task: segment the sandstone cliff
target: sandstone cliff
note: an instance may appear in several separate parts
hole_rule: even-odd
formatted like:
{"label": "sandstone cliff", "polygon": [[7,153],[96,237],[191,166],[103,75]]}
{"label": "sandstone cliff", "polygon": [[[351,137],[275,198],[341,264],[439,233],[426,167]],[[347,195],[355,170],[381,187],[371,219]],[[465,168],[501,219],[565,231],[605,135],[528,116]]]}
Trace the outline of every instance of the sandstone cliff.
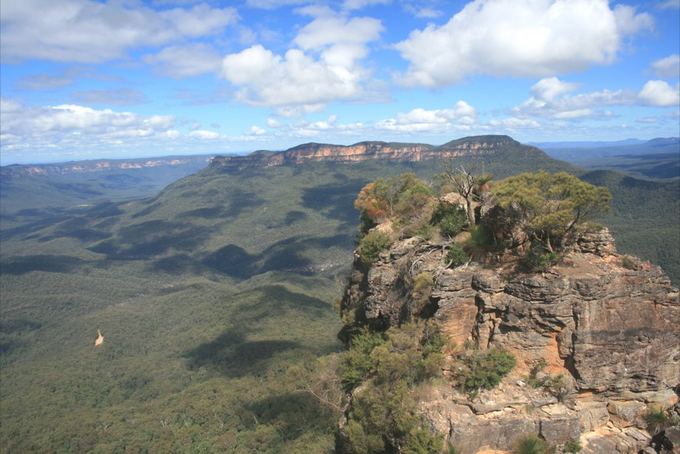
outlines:
{"label": "sandstone cliff", "polygon": [[[680,452],[679,429],[656,430],[648,426],[649,411],[668,410],[680,417],[680,305],[679,294],[659,267],[617,254],[608,230],[581,236],[560,264],[543,273],[521,273],[511,260],[491,265],[472,263],[451,269],[445,264],[450,241],[428,241],[415,237],[397,241],[368,268],[357,256],[349,284],[341,306],[346,323],[340,337],[347,340],[348,334],[366,325],[379,331],[411,319],[426,318],[435,321],[448,340],[446,350],[451,359],[463,346],[481,349],[500,348],[515,355],[517,366],[495,389],[482,391],[473,399],[450,384],[434,386],[419,398],[419,411],[426,426],[445,437],[447,443],[463,454],[477,453],[485,449],[506,450],[527,433],[537,435],[560,450],[568,441],[579,439],[585,453]],[[422,272],[432,276],[432,288],[425,304],[414,296],[413,281]],[[455,361],[448,361],[443,376],[455,376]],[[535,382],[560,386],[535,386]]]}
{"label": "sandstone cliff", "polygon": [[281,152],[259,151],[246,156],[218,156],[213,158],[210,165],[214,168],[224,167],[229,168],[258,167],[268,167],[288,164],[295,165],[307,162],[358,162],[377,159],[408,161],[419,161],[437,158],[452,158],[464,156],[477,156],[497,153],[511,149],[515,150],[520,148],[526,153],[534,153],[543,154],[539,149],[523,145],[508,136],[484,136],[468,137],[452,141],[440,146],[415,143],[393,143],[373,141],[369,142],[360,142],[349,146],[313,143],[302,144]]}

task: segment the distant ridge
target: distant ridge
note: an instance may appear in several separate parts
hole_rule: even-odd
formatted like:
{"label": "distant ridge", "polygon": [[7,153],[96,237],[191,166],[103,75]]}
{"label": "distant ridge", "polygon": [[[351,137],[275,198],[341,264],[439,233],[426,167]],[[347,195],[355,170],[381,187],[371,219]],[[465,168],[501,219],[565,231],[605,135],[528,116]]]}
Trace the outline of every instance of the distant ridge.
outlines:
{"label": "distant ridge", "polygon": [[0,177],[63,175],[116,170],[125,170],[144,169],[168,166],[172,167],[189,166],[209,162],[211,155],[195,155],[191,156],[175,156],[123,159],[101,159],[43,164],[14,164],[0,167]]}
{"label": "distant ridge", "polygon": [[543,149],[559,149],[568,148],[572,149],[581,148],[595,148],[619,146],[636,145],[642,144],[646,142],[645,140],[631,138],[627,139],[614,141],[569,141],[547,142],[530,142],[531,145],[534,145]]}
{"label": "distant ridge", "polygon": [[545,154],[537,148],[522,144],[507,135],[484,135],[466,137],[453,140],[438,146],[421,143],[408,143],[373,141],[363,141],[348,146],[313,142],[298,145],[281,152],[258,151],[245,156],[217,156],[211,160],[210,168],[270,167],[290,164],[295,165],[307,162],[358,162],[381,159],[418,162],[429,159],[487,155],[505,152],[514,152],[521,151],[543,157]]}

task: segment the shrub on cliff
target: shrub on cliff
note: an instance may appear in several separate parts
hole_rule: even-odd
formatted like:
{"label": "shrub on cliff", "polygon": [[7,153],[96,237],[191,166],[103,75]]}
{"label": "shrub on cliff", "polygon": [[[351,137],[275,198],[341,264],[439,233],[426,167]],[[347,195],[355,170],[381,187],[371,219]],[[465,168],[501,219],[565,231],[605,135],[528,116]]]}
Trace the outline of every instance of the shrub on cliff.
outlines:
{"label": "shrub on cliff", "polygon": [[462,246],[456,243],[452,243],[449,249],[446,256],[446,260],[449,267],[456,267],[462,265],[470,260],[470,256],[465,251]]}
{"label": "shrub on cliff", "polygon": [[447,203],[439,203],[434,211],[431,221],[431,224],[438,226],[442,234],[449,237],[453,237],[462,231],[463,227],[467,221],[467,218],[465,210],[459,206],[454,205]]}
{"label": "shrub on cliff", "polygon": [[529,435],[531,436],[526,436],[519,440],[513,450],[513,454],[548,454],[552,452],[549,448],[548,444],[542,439],[534,435]]}
{"label": "shrub on cliff", "polygon": [[362,226],[362,232],[368,231],[367,229],[388,219],[392,220],[395,226],[402,228],[407,235],[426,233],[433,210],[435,198],[432,190],[429,185],[419,179],[412,173],[406,173],[399,176],[385,179],[379,179],[363,187],[354,203],[355,208],[361,212]]}
{"label": "shrub on cliff", "polygon": [[424,271],[415,276],[411,286],[412,290],[411,292],[412,298],[415,304],[413,309],[413,313],[421,313],[422,309],[428,304],[434,282],[434,279],[432,273]]}
{"label": "shrub on cliff", "polygon": [[514,218],[514,222],[525,232],[529,240],[540,243],[546,251],[553,252],[561,248],[569,237],[573,230],[595,213],[607,211],[611,197],[608,189],[594,186],[579,179],[573,175],[563,172],[552,174],[543,171],[534,173],[525,173],[502,180],[493,187],[492,192],[493,196],[501,208],[519,213],[520,217]]}
{"label": "shrub on cliff", "polygon": [[364,332],[354,337],[350,349],[343,354],[341,376],[347,390],[355,389],[347,415],[347,422],[344,431],[352,452],[363,453],[402,452],[406,453],[439,452],[443,445],[443,440],[422,427],[411,391],[417,384],[440,374],[441,368],[443,341],[437,330],[426,324],[409,323],[398,327],[391,328],[383,335]]}
{"label": "shrub on cliff", "polygon": [[491,349],[485,352],[477,351],[465,353],[459,359],[458,369],[456,376],[458,382],[462,390],[471,394],[475,394],[481,389],[491,389],[497,386],[505,375],[506,375],[515,367],[516,361],[514,357],[510,354],[501,350],[495,349]]}
{"label": "shrub on cliff", "polygon": [[341,382],[342,386],[345,391],[350,391],[361,383],[367,376],[374,366],[371,356],[374,348],[384,343],[385,339],[381,333],[372,333],[366,330],[352,337],[351,347],[343,353],[341,361]]}
{"label": "shrub on cliff", "polygon": [[371,231],[362,238],[359,243],[358,250],[359,255],[364,263],[369,264],[375,262],[378,258],[379,254],[390,246],[392,242],[390,236],[379,231]]}
{"label": "shrub on cliff", "polygon": [[582,447],[579,440],[575,439],[577,440],[570,440],[566,442],[563,448],[564,453],[576,454],[582,450]]}
{"label": "shrub on cliff", "polygon": [[528,252],[521,258],[520,262],[523,268],[531,272],[545,272],[552,266],[559,262],[560,257],[557,253],[545,250],[542,244],[532,244]]}

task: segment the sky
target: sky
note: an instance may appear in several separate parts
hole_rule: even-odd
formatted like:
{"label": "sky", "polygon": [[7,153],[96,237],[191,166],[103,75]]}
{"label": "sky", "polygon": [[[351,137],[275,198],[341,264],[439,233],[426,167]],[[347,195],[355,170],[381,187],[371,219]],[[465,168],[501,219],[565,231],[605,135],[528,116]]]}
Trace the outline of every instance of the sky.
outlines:
{"label": "sky", "polygon": [[262,149],[280,150],[304,142],[349,144],[364,140],[441,143],[467,135],[507,134],[523,142],[641,139],[680,136],[680,0],[609,2],[605,0],[355,0],[333,1],[287,0],[247,0],[224,2],[181,0],[1,0],[0,5],[0,164],[192,154],[242,153]]}

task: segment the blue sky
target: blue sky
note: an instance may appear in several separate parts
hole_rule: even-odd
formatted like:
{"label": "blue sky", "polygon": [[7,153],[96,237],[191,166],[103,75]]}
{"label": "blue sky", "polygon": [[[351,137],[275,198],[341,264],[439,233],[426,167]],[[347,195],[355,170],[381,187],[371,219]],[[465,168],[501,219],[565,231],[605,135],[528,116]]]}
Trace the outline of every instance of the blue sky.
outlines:
{"label": "blue sky", "polygon": [[254,0],[223,2],[180,0],[109,0],[3,0],[0,5],[1,83],[0,143],[2,164],[207,153],[239,153],[262,149],[280,149],[310,141],[348,144],[363,140],[419,141],[436,144],[467,135],[508,134],[522,141],[609,140],[679,136],[680,0],[614,3],[603,0],[476,0],[471,2],[434,0],[346,0],[342,1]]}

